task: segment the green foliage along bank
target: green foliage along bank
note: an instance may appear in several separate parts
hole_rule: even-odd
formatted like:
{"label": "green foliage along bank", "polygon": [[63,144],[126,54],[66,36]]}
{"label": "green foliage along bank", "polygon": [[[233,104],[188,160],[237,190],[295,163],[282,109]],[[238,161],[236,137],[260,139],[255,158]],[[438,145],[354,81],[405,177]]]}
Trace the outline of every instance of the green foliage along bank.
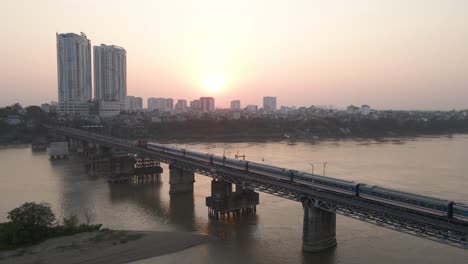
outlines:
{"label": "green foliage along bank", "polygon": [[102,225],[79,224],[78,219],[75,215],[63,219],[63,224],[59,224],[56,220],[55,215],[51,209],[49,204],[45,203],[40,203],[28,202],[14,209],[9,212],[7,218],[11,221],[4,223],[0,223],[0,250],[11,249],[32,244],[54,237],[70,235],[82,232],[96,231],[100,229]]}

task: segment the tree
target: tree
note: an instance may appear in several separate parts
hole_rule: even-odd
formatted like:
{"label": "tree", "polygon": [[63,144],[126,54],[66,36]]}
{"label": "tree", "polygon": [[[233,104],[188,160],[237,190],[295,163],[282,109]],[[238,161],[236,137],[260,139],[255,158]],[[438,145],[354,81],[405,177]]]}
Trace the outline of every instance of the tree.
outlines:
{"label": "tree", "polygon": [[21,111],[23,107],[20,105],[22,104],[16,103],[11,106],[11,107],[15,113],[19,113],[19,111]]}
{"label": "tree", "polygon": [[46,228],[44,229],[50,228],[53,224],[55,220],[55,216],[50,207],[49,203],[43,203],[27,202],[20,206],[21,207],[16,208],[9,212],[7,218],[11,220],[12,223],[20,227],[29,228]]}
{"label": "tree", "polygon": [[9,115],[19,115],[19,113],[22,108],[22,106],[18,103],[16,103],[10,106],[6,106],[5,108],[0,108],[0,117],[5,117]]}
{"label": "tree", "polygon": [[40,122],[45,120],[46,116],[46,113],[38,106],[29,106],[27,107],[26,108],[26,117],[28,120],[32,120],[36,122]]}
{"label": "tree", "polygon": [[33,243],[49,237],[51,229],[55,220],[55,216],[52,211],[49,204],[45,203],[40,203],[28,202],[9,212],[7,217],[12,222],[4,223],[1,231],[0,229],[0,248],[9,247]]}

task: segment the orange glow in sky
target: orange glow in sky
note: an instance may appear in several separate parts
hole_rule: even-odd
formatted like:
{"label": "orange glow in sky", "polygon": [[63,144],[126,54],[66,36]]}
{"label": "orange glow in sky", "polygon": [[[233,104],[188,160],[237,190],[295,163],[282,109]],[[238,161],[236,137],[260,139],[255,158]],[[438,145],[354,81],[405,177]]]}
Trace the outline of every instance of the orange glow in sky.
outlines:
{"label": "orange glow in sky", "polygon": [[215,96],[217,106],[227,107],[230,100],[241,99],[242,105],[261,104],[264,95],[277,96],[279,105],[291,106],[369,104],[374,108],[421,109],[468,109],[468,0],[328,0],[259,0],[253,1],[187,0],[91,1],[17,0],[3,2],[0,11],[0,29],[2,33],[0,69],[0,106],[14,103],[37,104],[57,100],[57,71],[55,33],[85,32],[93,45],[105,44],[123,46],[127,52],[127,94],[145,98],[158,97],[193,100],[202,96]]}

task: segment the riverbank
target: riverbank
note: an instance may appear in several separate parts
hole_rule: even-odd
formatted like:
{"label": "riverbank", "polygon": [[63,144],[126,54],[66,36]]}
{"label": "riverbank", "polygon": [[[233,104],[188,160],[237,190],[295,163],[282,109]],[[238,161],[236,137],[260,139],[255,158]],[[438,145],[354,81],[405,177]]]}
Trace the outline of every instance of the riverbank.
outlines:
{"label": "riverbank", "polygon": [[11,127],[8,129],[0,131],[0,146],[9,145],[13,145],[30,144],[34,142],[45,142],[48,135],[47,129],[40,127],[35,128],[17,127]]}
{"label": "riverbank", "polygon": [[190,120],[183,122],[166,122],[154,123],[144,122],[138,125],[123,125],[119,122],[111,121],[103,124],[104,128],[94,130],[106,134],[111,134],[118,137],[133,139],[148,138],[156,138],[160,140],[184,140],[188,139],[200,141],[213,140],[246,140],[250,139],[261,140],[272,140],[285,139],[309,141],[320,139],[331,139],[364,138],[370,139],[392,137],[412,137],[428,135],[436,135],[459,134],[468,132],[468,120],[433,120],[425,122],[420,120],[403,120],[392,118],[351,120],[336,118],[322,118],[324,119],[304,120],[266,119],[214,120]]}
{"label": "riverbank", "polygon": [[71,236],[50,239],[36,245],[15,250],[0,252],[0,264],[13,263],[23,264],[36,263],[88,263],[92,264],[111,263],[126,263],[173,253],[199,245],[210,241],[214,241],[215,238],[205,235],[182,232],[130,231],[118,231],[108,230],[106,231],[101,231],[82,233]]}

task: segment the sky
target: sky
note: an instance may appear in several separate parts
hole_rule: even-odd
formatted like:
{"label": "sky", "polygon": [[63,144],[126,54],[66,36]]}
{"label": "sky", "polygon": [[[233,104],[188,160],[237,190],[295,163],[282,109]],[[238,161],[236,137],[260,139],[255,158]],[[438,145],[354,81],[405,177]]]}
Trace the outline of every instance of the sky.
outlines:
{"label": "sky", "polygon": [[285,0],[226,1],[222,0],[151,0],[113,1],[101,0],[60,1],[44,0],[1,0],[0,17],[0,107],[18,102],[24,105],[37,104],[57,100],[57,72],[56,33],[85,32],[93,45],[105,44],[123,46],[127,52],[127,93],[134,96],[149,97],[165,97],[191,100],[204,96],[215,96],[217,107],[227,107],[230,100],[240,99],[243,107],[249,104],[261,105],[263,96],[277,96],[278,105],[300,106],[321,105],[345,106],[367,104],[376,109],[399,109],[444,110],[468,108],[468,0]]}

